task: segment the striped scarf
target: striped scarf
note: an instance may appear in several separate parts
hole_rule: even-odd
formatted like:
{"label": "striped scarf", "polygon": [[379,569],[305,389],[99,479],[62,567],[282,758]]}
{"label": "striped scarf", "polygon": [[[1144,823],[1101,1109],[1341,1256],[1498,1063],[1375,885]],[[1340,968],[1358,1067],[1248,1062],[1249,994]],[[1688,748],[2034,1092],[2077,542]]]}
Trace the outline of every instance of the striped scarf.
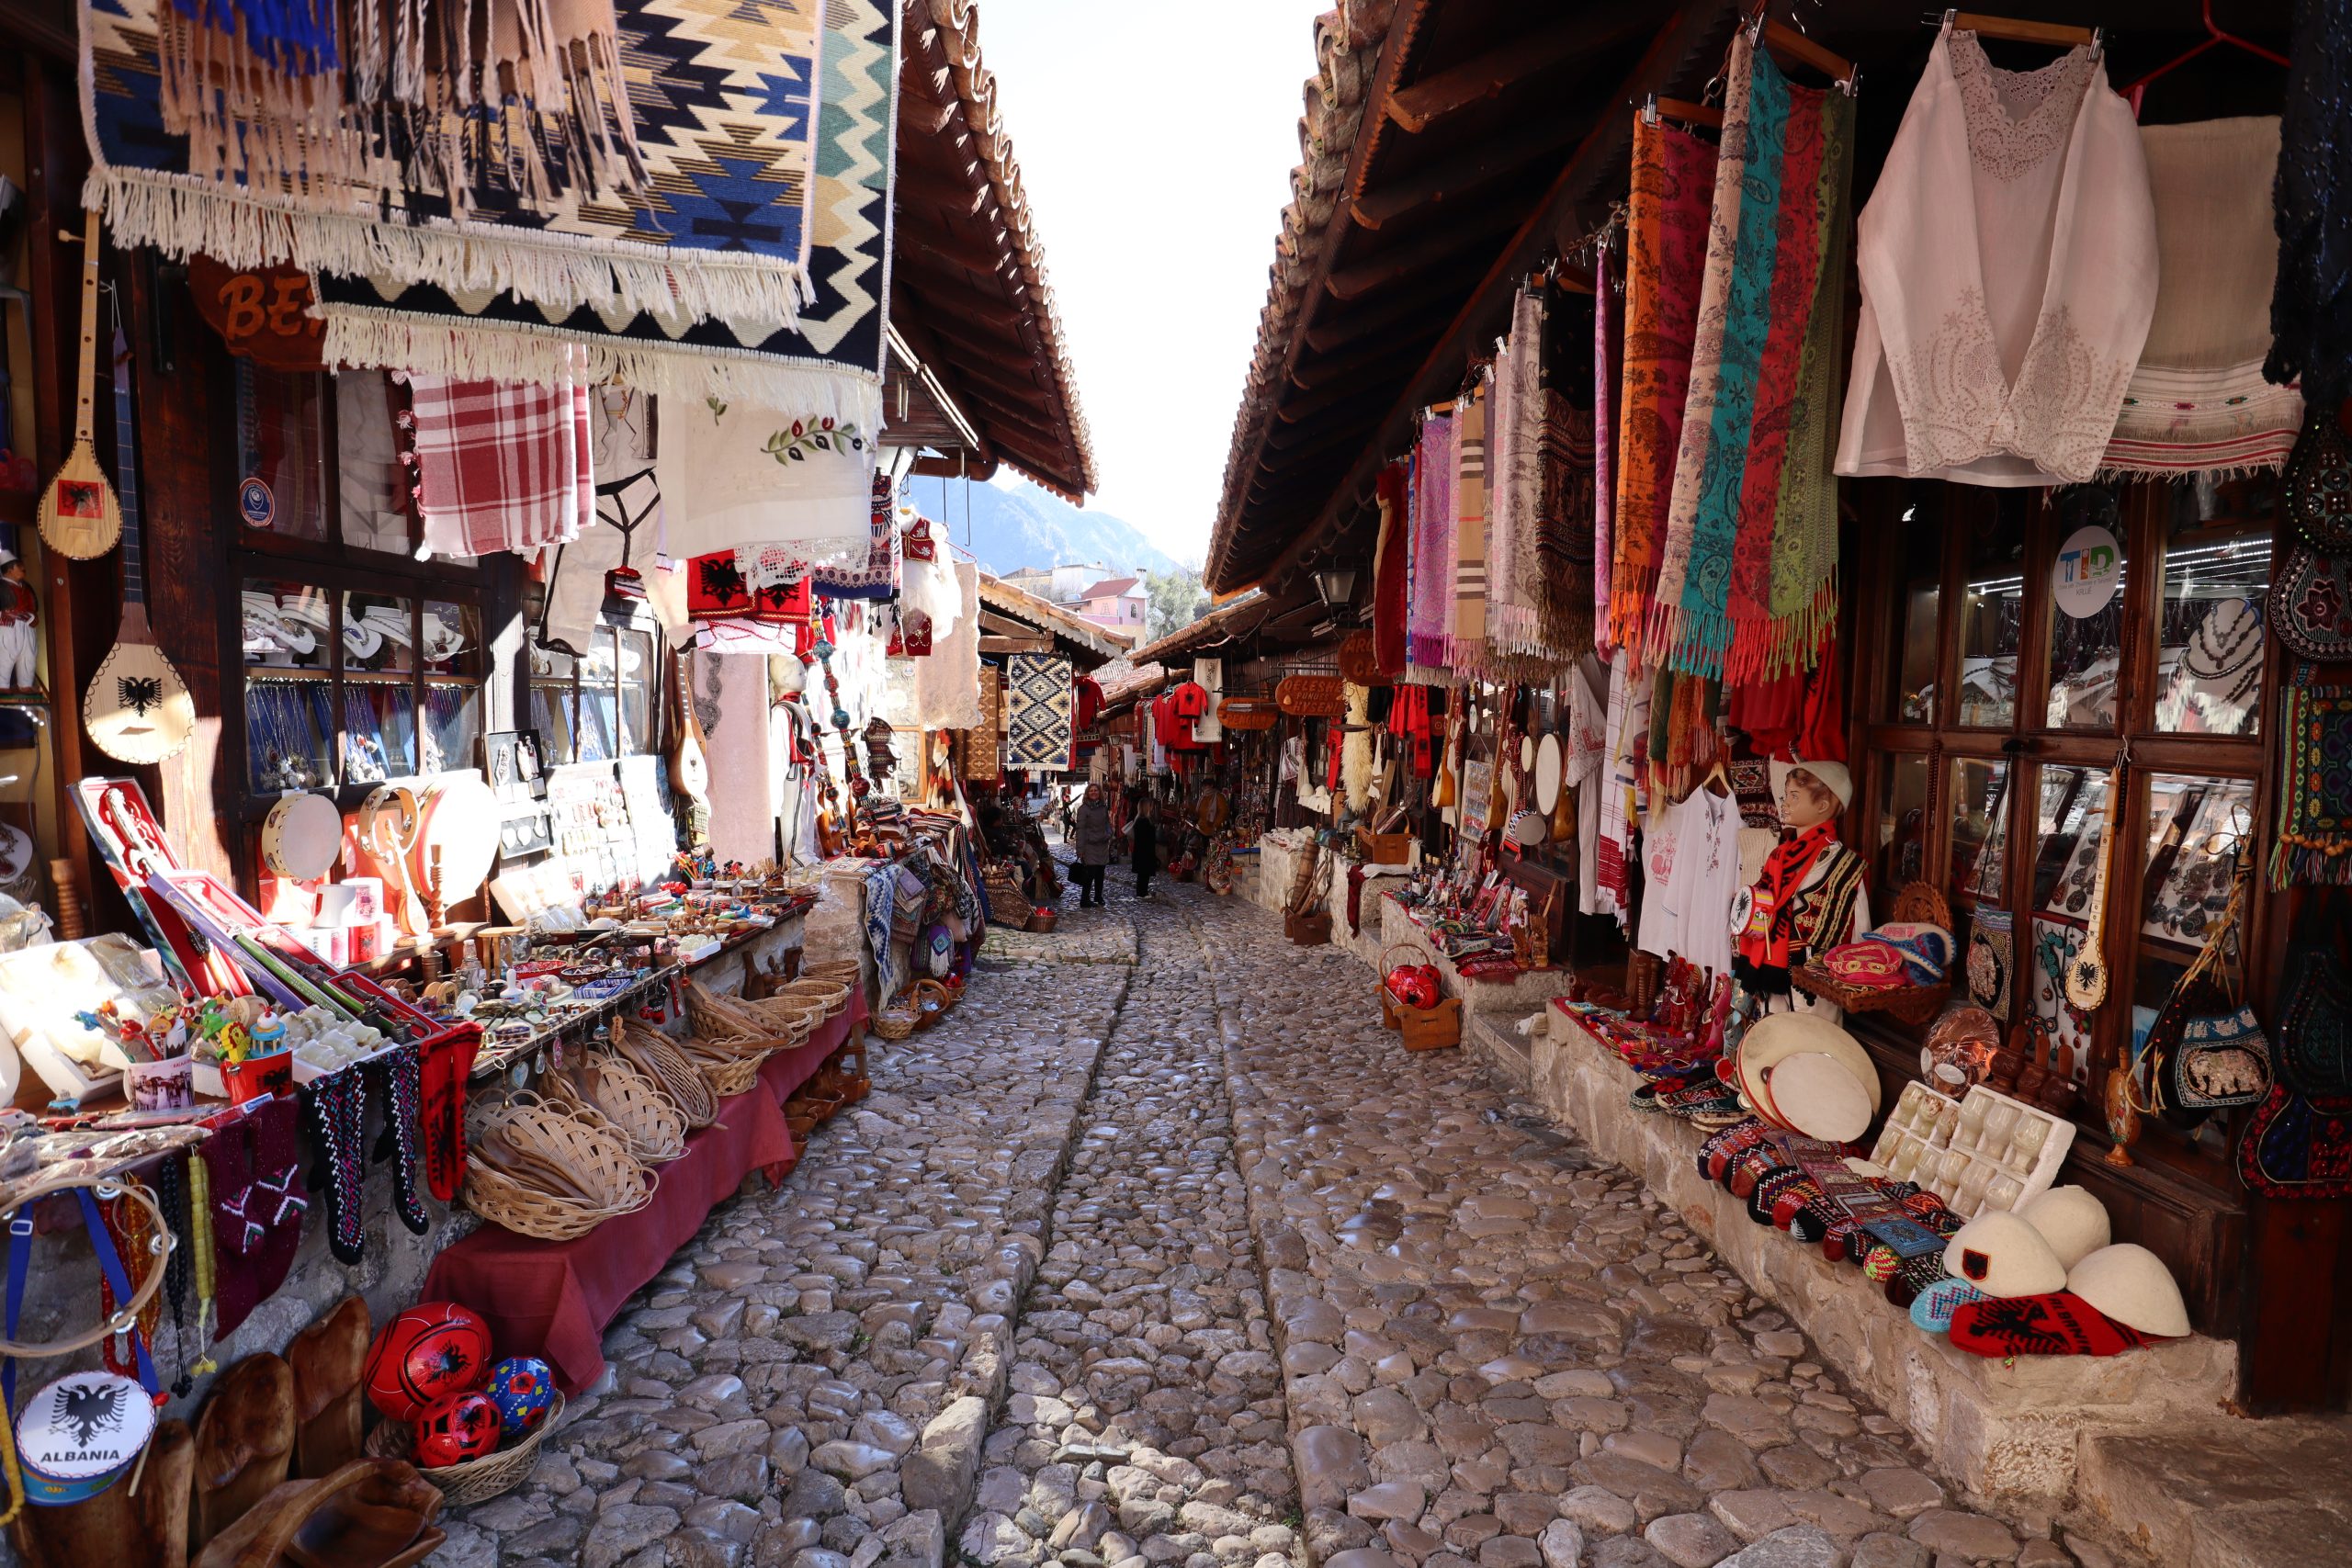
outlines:
{"label": "striped scarf", "polygon": [[1717,163],[1716,148],[1702,139],[1661,122],[1650,125],[1636,114],[1634,130],[1622,355],[1608,620],[1611,642],[1639,654],[1657,588],[1690,379],[1701,281],[1708,247],[1708,206]]}
{"label": "striped scarf", "polygon": [[1487,511],[1487,388],[1482,383],[1464,396],[1456,411],[1458,472],[1454,508],[1455,525],[1453,599],[1447,625],[1447,663],[1459,674],[1484,669],[1487,644],[1487,603],[1488,592]]}

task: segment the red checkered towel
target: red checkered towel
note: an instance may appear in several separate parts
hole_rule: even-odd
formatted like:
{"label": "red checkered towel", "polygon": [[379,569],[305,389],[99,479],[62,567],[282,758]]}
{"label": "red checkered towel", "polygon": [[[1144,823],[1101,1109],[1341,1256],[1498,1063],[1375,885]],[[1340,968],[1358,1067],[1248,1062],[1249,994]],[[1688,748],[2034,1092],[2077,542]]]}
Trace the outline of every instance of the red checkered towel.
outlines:
{"label": "red checkered towel", "polygon": [[589,388],[578,380],[546,386],[412,375],[412,441],[424,542],[435,554],[470,557],[503,551],[529,552],[574,538],[594,521]]}

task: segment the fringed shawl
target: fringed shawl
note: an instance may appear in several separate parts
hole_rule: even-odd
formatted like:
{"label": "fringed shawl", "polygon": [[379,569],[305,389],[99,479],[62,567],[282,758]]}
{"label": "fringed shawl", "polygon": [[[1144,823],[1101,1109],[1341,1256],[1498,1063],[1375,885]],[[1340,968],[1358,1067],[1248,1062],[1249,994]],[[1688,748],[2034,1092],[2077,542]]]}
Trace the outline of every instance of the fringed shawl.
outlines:
{"label": "fringed shawl", "polygon": [[1447,684],[1445,644],[1453,588],[1454,538],[1454,498],[1457,459],[1453,416],[1436,414],[1424,423],[1414,459],[1408,630],[1408,679],[1420,684]]}
{"label": "fringed shawl", "polygon": [[1484,670],[1487,643],[1487,389],[1483,381],[1462,397],[1455,414],[1457,468],[1453,603],[1448,616],[1446,661],[1459,675]]}

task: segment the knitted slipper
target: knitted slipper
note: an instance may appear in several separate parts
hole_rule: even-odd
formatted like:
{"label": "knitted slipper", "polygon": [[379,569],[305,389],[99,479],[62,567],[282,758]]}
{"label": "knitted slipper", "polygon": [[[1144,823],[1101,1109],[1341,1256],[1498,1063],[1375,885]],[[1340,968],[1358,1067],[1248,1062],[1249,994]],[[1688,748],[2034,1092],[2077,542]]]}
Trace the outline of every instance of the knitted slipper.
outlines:
{"label": "knitted slipper", "polygon": [[372,1152],[375,1162],[393,1161],[395,1209],[404,1225],[414,1234],[424,1235],[430,1224],[417,1185],[420,1099],[420,1053],[416,1045],[404,1045],[363,1063],[381,1106],[384,1129]]}
{"label": "knitted slipper", "polygon": [[467,1157],[464,1125],[468,1080],[480,1046],[479,1032],[464,1029],[455,1038],[436,1043],[424,1053],[421,1071],[422,1103],[420,1115],[428,1182],[433,1196],[445,1203],[456,1201],[463,1186]]}
{"label": "knitted slipper", "polygon": [[328,1220],[328,1241],[334,1257],[348,1266],[360,1262],[365,1235],[363,1213],[366,1156],[364,1143],[367,1085],[364,1072],[347,1066],[300,1088],[306,1134],[315,1155],[308,1188],[324,1193]]}
{"label": "knitted slipper", "polygon": [[1772,1225],[1774,1207],[1783,1193],[1809,1184],[1802,1170],[1792,1165],[1773,1168],[1760,1176],[1746,1197],[1747,1214],[1753,1224]]}
{"label": "knitted slipper", "polygon": [[298,1248],[308,1200],[296,1190],[299,1179],[299,1109],[291,1100],[273,1098],[258,1104],[229,1126],[214,1132],[198,1150],[207,1168],[209,1219],[215,1240],[215,1337],[225,1337],[283,1283]]}
{"label": "knitted slipper", "polygon": [[1910,1305],[1909,1314],[1915,1325],[1930,1334],[1949,1334],[1957,1310],[1969,1303],[1989,1300],[1983,1291],[1969,1281],[1955,1278],[1946,1278],[1922,1290]]}
{"label": "knitted slipper", "polygon": [[2069,1291],[2046,1294],[1978,1302],[1961,1305],[1953,1314],[1949,1337],[1955,1347],[1988,1358],[2005,1359],[2024,1355],[2083,1355],[2105,1357],[2150,1344],[2152,1337],[2111,1319]]}
{"label": "knitted slipper", "polygon": [[1761,1122],[1751,1119],[1710,1134],[1702,1144],[1697,1158],[1698,1171],[1710,1183],[1722,1183],[1739,1156],[1760,1143],[1770,1131]]}
{"label": "knitted slipper", "polygon": [[1767,1142],[1747,1151],[1734,1161],[1726,1173],[1722,1186],[1735,1197],[1745,1200],[1751,1197],[1760,1180],[1770,1172],[1784,1168],[1793,1169],[1776,1143]]}

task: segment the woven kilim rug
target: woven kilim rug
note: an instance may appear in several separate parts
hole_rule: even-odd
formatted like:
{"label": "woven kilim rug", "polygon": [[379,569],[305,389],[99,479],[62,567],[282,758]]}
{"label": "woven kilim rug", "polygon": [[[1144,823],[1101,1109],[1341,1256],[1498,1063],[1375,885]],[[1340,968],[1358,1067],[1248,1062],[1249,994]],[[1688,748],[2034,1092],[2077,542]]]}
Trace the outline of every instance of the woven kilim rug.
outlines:
{"label": "woven kilim rug", "polygon": [[[898,7],[873,0],[808,0],[807,11],[822,15],[808,257],[802,276],[811,293],[790,325],[766,333],[716,319],[690,322],[667,315],[582,307],[550,324],[549,311],[514,291],[487,296],[399,280],[336,276],[319,278],[328,355],[351,365],[436,368],[459,375],[534,361],[566,341],[589,345],[595,365],[648,389],[749,402],[796,417],[830,418],[869,436],[881,426],[881,377],[891,217],[890,177],[898,54]],[[620,0],[624,59],[634,75],[641,57],[637,11],[650,0]],[[659,0],[662,4],[735,7],[725,0]]]}
{"label": "woven kilim rug", "polygon": [[82,6],[85,96],[96,162],[87,194],[120,243],[153,243],[175,257],[199,251],[237,267],[291,262],[310,272],[328,325],[322,349],[330,361],[475,378],[557,380],[567,347],[589,349],[585,372],[659,390],[745,401],[874,430],[878,424],[891,126],[896,85],[897,7],[865,0],[615,0],[620,60],[653,195],[646,207],[567,191],[537,211],[482,199],[460,220],[441,197],[386,186],[256,194],[188,173],[187,141],[164,130],[155,16],[173,0],[89,0]]}
{"label": "woven kilim rug", "polygon": [[1010,656],[1006,694],[1010,726],[1008,768],[1019,772],[1064,772],[1069,768],[1073,734],[1073,708],[1070,663],[1068,660],[1035,654],[1016,654]]}

